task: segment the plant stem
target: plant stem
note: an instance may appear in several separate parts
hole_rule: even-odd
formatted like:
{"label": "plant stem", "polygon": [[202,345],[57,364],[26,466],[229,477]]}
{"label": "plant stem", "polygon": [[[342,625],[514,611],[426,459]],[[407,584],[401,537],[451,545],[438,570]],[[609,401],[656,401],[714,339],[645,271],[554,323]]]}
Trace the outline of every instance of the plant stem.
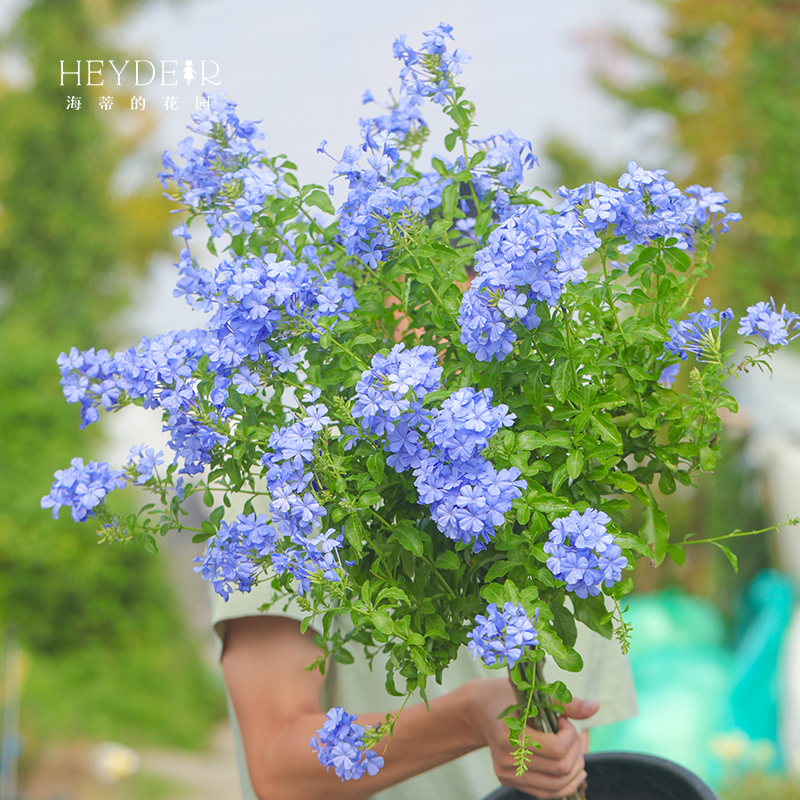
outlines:
{"label": "plant stem", "polygon": [[782,527],[788,525],[796,525],[800,524],[800,518],[792,518],[788,516],[785,521],[762,529],[749,531],[745,532],[737,531],[719,536],[703,539],[689,539],[687,538],[680,542],[681,545],[707,543],[714,543],[728,539],[737,538],[761,534],[771,531],[777,531]]}
{"label": "plant stem", "polygon": [[[519,664],[520,673],[524,681],[531,684],[530,695],[527,699],[510,678],[514,692],[519,704],[529,709],[531,703],[537,707],[538,713],[531,718],[526,711],[527,725],[541,732],[548,733],[557,733],[559,726],[559,715],[552,708],[553,700],[541,692],[537,687],[544,683],[543,673],[544,663],[544,657],[535,663],[535,673],[532,679],[529,673],[530,664]],[[564,798],[564,800],[585,800],[585,783],[578,791]]]}

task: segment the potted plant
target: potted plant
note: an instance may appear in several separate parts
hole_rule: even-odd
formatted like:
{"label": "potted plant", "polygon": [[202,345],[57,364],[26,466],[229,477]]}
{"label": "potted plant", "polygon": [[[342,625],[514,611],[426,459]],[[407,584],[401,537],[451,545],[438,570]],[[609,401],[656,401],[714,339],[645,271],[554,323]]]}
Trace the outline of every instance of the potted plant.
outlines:
{"label": "potted plant", "polygon": [[[685,542],[673,542],[657,498],[713,469],[722,425],[716,410],[737,406],[723,383],[798,335],[798,316],[769,302],[750,307],[738,323],[755,352],[736,365],[721,338],[734,314],[706,303],[690,312],[694,287],[708,269],[715,238],[736,220],[722,194],[696,185],[681,192],[665,175],[631,163],[615,188],[592,182],[549,198],[541,190],[523,188],[524,173],[537,163],[529,142],[510,133],[474,139],[475,109],[457,79],[470,56],[447,48],[451,27],[430,29],[418,51],[399,38],[393,52],[403,63],[400,94],[377,117],[361,121],[361,143],[331,157],[335,176],[349,185],[348,197],[337,210],[324,187],[301,184],[289,159],[265,154],[254,144],[262,136],[220,92],[192,120],[203,145],[189,138],[164,159],[163,183],[187,212],[176,292],[212,315],[204,329],[168,332],[113,355],[104,350],[72,351],[59,357],[66,400],[79,405],[84,427],[105,411],[136,403],[162,414],[174,458],[137,446],[123,469],[77,459],[59,473],[41,505],[99,523],[102,541],[138,541],[155,553],[157,537],[189,531],[208,548],[198,568],[222,597],[268,580],[278,594],[294,596],[322,632],[323,655],[346,663],[354,646],[387,653],[387,690],[405,698],[441,673],[465,644],[490,667],[508,669],[521,701],[506,718],[517,764],[524,771],[533,746],[526,725],[552,726],[569,693],[562,683],[544,684],[540,670],[545,654],[567,670],[581,670],[581,655],[575,650],[576,620],[627,649],[630,631],[622,612],[635,558],[683,562]],[[372,748],[395,724],[364,731],[340,708],[312,742],[321,761],[344,779],[378,771],[383,760]],[[452,123],[441,154],[423,167],[423,103],[439,104]],[[114,516],[105,496],[129,483],[143,486],[155,496],[138,514]],[[216,270],[202,269],[190,247],[190,224],[198,217],[208,225]],[[185,503],[201,496],[211,514],[198,528],[186,523]],[[346,636],[330,624],[336,616],[349,616],[354,627]],[[738,531],[710,542],[736,561],[722,540],[751,533]],[[347,759],[332,757],[336,745],[349,747]],[[642,523],[633,527],[629,510],[640,512]]]}

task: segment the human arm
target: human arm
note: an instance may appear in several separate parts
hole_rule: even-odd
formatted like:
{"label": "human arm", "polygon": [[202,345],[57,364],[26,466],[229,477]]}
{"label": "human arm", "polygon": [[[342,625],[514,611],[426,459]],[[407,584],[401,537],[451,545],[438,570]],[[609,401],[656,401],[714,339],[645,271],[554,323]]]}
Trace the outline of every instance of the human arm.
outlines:
{"label": "human arm", "polygon": [[[507,679],[471,681],[430,702],[430,713],[423,703],[406,708],[398,719],[393,735],[375,748],[386,762],[377,775],[342,783],[336,775],[322,768],[308,742],[326,719],[318,701],[324,680],[318,671],[305,670],[319,655],[311,630],[302,635],[298,621],[274,616],[236,618],[228,622],[222,661],[229,692],[238,719],[253,788],[260,800],[311,800],[323,792],[333,799],[358,800],[479,748],[489,745],[499,780],[544,798],[564,796],[578,787],[584,774],[579,734],[566,719],[557,735],[532,732],[543,744],[535,753],[528,772],[520,778],[515,777],[505,724],[496,717],[515,700]],[[366,727],[384,721],[383,713],[360,713],[358,722]],[[589,716],[597,707],[580,710],[576,704],[574,716]]]}

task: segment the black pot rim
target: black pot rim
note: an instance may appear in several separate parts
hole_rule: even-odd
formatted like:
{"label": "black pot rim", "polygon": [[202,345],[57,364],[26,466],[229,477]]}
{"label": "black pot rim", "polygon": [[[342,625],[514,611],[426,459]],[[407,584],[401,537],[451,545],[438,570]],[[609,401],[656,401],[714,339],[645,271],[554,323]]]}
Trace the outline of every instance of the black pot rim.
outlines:
{"label": "black pot rim", "polygon": [[612,764],[636,766],[648,766],[657,771],[667,772],[679,776],[694,789],[703,800],[719,800],[718,796],[708,785],[692,772],[678,763],[659,756],[631,751],[608,751],[604,752],[589,753],[584,757],[588,765],[596,764],[597,765]]}
{"label": "black pot rim", "polygon": [[[590,753],[585,756],[587,771],[591,775],[593,769],[601,771],[605,768],[624,769],[628,768],[634,774],[644,769],[657,781],[659,774],[666,778],[665,783],[673,784],[677,781],[681,786],[685,787],[687,800],[719,800],[717,794],[694,773],[677,763],[659,756],[629,751],[621,752],[610,751]],[[502,786],[484,798],[484,800],[530,800],[530,796],[510,787]]]}

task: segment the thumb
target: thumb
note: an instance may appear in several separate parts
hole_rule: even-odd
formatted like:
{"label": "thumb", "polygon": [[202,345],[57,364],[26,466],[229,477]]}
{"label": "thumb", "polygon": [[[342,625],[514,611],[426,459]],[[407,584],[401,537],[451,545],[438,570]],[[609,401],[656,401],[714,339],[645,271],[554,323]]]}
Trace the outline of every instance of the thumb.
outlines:
{"label": "thumb", "polygon": [[600,709],[600,703],[595,701],[591,701],[575,698],[570,703],[565,705],[564,716],[574,719],[586,719],[594,715]]}

